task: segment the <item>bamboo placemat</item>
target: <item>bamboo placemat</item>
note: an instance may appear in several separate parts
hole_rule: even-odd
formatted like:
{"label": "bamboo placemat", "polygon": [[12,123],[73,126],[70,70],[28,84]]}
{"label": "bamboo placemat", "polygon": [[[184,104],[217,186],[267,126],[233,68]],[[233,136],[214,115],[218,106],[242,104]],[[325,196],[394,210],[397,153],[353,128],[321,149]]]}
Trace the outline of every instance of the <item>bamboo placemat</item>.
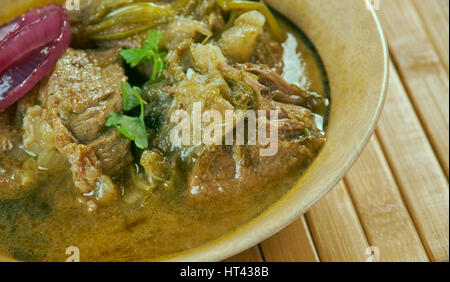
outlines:
{"label": "bamboo placemat", "polygon": [[378,251],[380,261],[449,261],[449,37],[449,0],[382,0],[378,13],[387,38],[391,57],[390,87],[384,111],[375,134],[357,163],[340,183],[305,215],[276,235],[228,261],[365,261],[370,257],[375,259]]}

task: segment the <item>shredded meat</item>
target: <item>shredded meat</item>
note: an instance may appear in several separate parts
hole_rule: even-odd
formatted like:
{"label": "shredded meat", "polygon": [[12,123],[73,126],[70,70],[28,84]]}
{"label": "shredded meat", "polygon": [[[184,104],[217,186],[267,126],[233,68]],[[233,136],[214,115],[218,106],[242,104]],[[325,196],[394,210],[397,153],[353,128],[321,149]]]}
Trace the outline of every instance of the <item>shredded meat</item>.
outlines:
{"label": "shredded meat", "polygon": [[238,197],[245,197],[245,193],[253,193],[255,189],[262,189],[273,180],[280,179],[295,167],[308,165],[326,140],[322,132],[316,128],[313,115],[309,109],[294,105],[285,104],[262,98],[259,110],[278,110],[278,120],[274,121],[265,120],[268,127],[271,122],[276,122],[278,126],[279,141],[277,153],[273,156],[260,156],[261,146],[215,146],[206,150],[195,165],[189,180],[188,198],[195,201],[212,200],[223,195]]}
{"label": "shredded meat", "polygon": [[258,76],[261,83],[266,86],[266,90],[262,94],[276,101],[305,107],[310,109],[314,112],[322,112],[326,105],[325,99],[318,94],[314,92],[304,90],[295,85],[289,83],[285,80],[273,69],[266,65],[244,64],[239,64],[238,68],[245,70]]}

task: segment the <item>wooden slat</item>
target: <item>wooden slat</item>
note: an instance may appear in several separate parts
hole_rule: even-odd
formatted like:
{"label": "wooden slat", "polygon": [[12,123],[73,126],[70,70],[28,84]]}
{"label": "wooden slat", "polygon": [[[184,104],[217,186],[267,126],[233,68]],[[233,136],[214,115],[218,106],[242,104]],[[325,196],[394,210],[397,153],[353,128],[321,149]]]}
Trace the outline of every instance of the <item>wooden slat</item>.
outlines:
{"label": "wooden slat", "polygon": [[419,262],[429,261],[425,250],[413,222],[403,201],[379,143],[377,137],[374,136],[357,162],[346,176],[345,182],[352,198],[368,239],[370,245],[378,247],[380,251],[380,260],[384,262],[400,261]]}
{"label": "wooden slat", "polygon": [[438,53],[442,63],[449,72],[449,0],[433,0],[429,1],[419,0],[413,0],[413,2],[425,28],[434,46]]}
{"label": "wooden slat", "polygon": [[[448,75],[429,39],[414,6],[410,0],[395,0],[391,1],[384,1],[380,11],[381,21],[387,35],[392,57],[399,68],[399,72],[409,94],[412,102],[425,129],[447,177],[449,176],[449,86]],[[401,123],[396,125],[403,126]]]}
{"label": "wooden slat", "polygon": [[343,182],[341,182],[320,201],[307,213],[306,217],[321,261],[328,262],[336,261],[343,262],[347,262],[351,261],[360,262],[366,260],[365,252],[368,247],[367,240],[358,218],[350,197]]}
{"label": "wooden slat", "polygon": [[406,204],[418,230],[428,254],[431,260],[436,261],[448,260],[449,256],[449,197],[448,182],[439,165],[430,145],[404,89],[394,66],[391,63],[391,72],[390,89],[384,111],[380,120],[377,133],[384,152],[396,179]]}
{"label": "wooden slat", "polygon": [[303,215],[302,217],[287,227],[277,234],[262,243],[261,245],[266,261],[271,262],[318,262],[319,259],[306,222],[306,220]]}
{"label": "wooden slat", "polygon": [[[448,0],[411,0],[391,0],[383,2],[381,13],[384,27],[390,41],[391,52],[400,71],[401,79],[392,65],[390,94],[377,133],[355,166],[346,177],[347,188],[341,183],[308,213],[307,218],[318,254],[322,261],[362,261],[366,259],[365,250],[369,244],[380,248],[382,261],[425,261],[429,258],[434,261],[449,261],[448,225],[448,149],[448,38]],[[311,240],[305,232],[308,224],[302,219],[260,245],[268,261],[307,261],[311,258],[316,258]]]}
{"label": "wooden slat", "polygon": [[259,250],[258,246],[255,246],[237,255],[226,260],[224,261],[227,262],[262,262],[263,260]]}

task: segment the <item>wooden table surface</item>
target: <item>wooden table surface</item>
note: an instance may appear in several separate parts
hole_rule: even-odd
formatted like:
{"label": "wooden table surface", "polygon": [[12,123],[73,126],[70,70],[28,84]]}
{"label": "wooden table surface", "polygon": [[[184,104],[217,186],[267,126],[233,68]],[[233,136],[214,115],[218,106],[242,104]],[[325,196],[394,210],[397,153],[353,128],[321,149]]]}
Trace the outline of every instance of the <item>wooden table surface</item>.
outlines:
{"label": "wooden table surface", "polygon": [[329,194],[298,220],[268,240],[228,260],[233,261],[299,261],[304,262],[327,261],[367,261],[370,252],[375,260],[378,252],[380,261],[449,261],[449,41],[449,0],[382,0],[378,13],[387,38],[391,57],[390,86],[384,111],[375,134],[362,155],[348,174]]}

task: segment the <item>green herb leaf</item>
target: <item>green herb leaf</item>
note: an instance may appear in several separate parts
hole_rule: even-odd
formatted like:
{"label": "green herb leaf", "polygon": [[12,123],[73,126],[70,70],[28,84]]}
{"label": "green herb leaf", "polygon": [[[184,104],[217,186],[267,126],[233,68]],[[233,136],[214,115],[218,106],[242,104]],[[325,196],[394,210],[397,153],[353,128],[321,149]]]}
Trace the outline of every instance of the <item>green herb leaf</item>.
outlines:
{"label": "green herb leaf", "polygon": [[142,99],[140,94],[141,92],[140,88],[135,86],[133,87],[129,84],[125,82],[122,82],[121,84],[123,100],[123,108],[125,111],[129,111],[141,105],[142,104],[147,104],[147,102]]}
{"label": "green herb leaf", "polygon": [[109,117],[105,125],[108,127],[114,126],[125,136],[131,140],[135,142],[136,146],[141,149],[146,149],[148,146],[148,142],[146,130],[144,120],[141,118],[135,117],[131,117],[126,115],[120,114],[113,112],[111,112]]}
{"label": "green herb leaf", "polygon": [[[146,129],[144,119],[144,105],[148,103],[141,98],[141,90],[137,87],[133,87],[129,84],[123,81],[121,85],[123,100],[123,108],[126,112],[140,106],[140,113],[139,117],[128,116],[123,114],[112,112],[107,120],[105,125],[108,127],[114,126],[125,136],[131,140],[133,140],[138,148],[145,149],[148,147],[148,142]],[[163,52],[158,52],[158,44],[162,37],[162,33],[157,30],[148,30],[148,38],[144,41],[141,49],[131,49],[119,51],[121,55],[128,64],[132,67],[134,67],[140,63],[146,61],[153,67],[151,80],[156,80],[161,73],[167,68],[168,63],[166,58],[167,54]]]}
{"label": "green herb leaf", "polygon": [[123,107],[124,111],[129,111],[139,106],[140,106],[140,113],[139,117],[135,117],[129,116],[122,114],[111,112],[109,117],[106,122],[105,126],[109,127],[113,126],[117,128],[122,134],[131,140],[135,142],[136,146],[141,149],[146,149],[148,146],[148,141],[144,119],[144,105],[148,103],[140,96],[141,90],[137,87],[133,87],[129,84],[123,81],[121,84],[123,100]]}
{"label": "green herb leaf", "polygon": [[143,49],[148,49],[156,51],[158,50],[158,45],[162,37],[162,33],[158,30],[149,30],[147,39],[143,42]]}
{"label": "green herb leaf", "polygon": [[166,59],[167,54],[165,53],[159,53],[154,56],[153,57],[153,68],[151,80],[153,81],[157,79],[160,73],[164,72],[167,68],[168,63]]}
{"label": "green herb leaf", "polygon": [[120,54],[129,65],[133,68],[147,58],[148,54],[147,50],[143,49],[125,49],[127,50],[122,50],[121,49]]}
{"label": "green herb leaf", "polygon": [[164,52],[158,52],[158,45],[162,37],[162,33],[158,30],[149,30],[147,39],[144,41],[141,49],[131,49],[121,50],[120,53],[126,62],[133,68],[140,63],[145,61],[153,67],[152,73],[151,80],[157,79],[160,74],[166,69],[168,63],[166,58],[167,54]]}

